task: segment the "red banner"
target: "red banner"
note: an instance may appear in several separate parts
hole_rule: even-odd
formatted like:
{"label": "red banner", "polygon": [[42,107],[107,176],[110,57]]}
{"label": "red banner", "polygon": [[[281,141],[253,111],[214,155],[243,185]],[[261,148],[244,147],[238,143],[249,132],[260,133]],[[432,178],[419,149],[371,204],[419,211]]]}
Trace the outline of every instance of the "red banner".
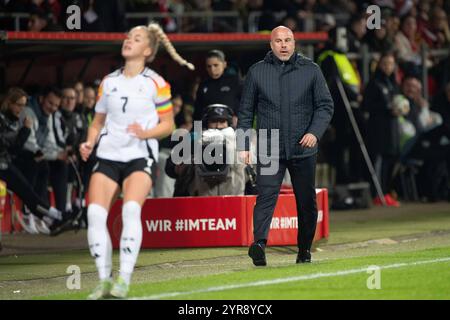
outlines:
{"label": "red banner", "polygon": [[[142,248],[204,247],[235,246],[249,246],[253,240],[253,208],[256,201],[256,196],[221,196],[217,197],[197,197],[148,199],[143,206],[142,213],[143,239]],[[269,236],[269,245],[297,245],[297,213],[294,194],[281,194],[277,202]],[[326,189],[317,189],[317,203],[319,213],[315,241],[328,236],[328,195]],[[108,224],[114,249],[119,247],[122,226],[121,215],[122,200],[117,200],[109,215]]]}

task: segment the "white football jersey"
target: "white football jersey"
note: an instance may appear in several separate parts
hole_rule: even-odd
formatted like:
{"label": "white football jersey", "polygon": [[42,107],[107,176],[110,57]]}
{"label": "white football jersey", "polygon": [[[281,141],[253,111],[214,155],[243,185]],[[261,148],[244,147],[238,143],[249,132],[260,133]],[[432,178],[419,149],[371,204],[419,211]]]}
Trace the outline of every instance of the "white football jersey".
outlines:
{"label": "white football jersey", "polygon": [[128,78],[123,75],[122,68],[104,77],[99,89],[95,112],[107,114],[106,121],[98,140],[97,156],[102,159],[125,162],[140,158],[147,158],[151,156],[157,161],[159,152],[158,141],[154,139],[142,140],[127,132],[127,127],[137,121],[145,130],[155,127],[159,122],[159,115],[172,111],[170,86],[164,79],[151,69],[145,68],[143,72],[132,78]]}

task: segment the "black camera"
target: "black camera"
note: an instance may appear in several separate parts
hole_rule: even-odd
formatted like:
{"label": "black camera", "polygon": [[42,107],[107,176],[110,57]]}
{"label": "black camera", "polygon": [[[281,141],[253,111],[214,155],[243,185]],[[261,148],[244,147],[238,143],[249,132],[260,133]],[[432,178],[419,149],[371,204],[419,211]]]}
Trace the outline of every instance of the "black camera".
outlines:
{"label": "black camera", "polygon": [[215,136],[207,139],[202,139],[202,163],[196,166],[196,171],[199,176],[212,187],[225,181],[226,181],[230,169],[227,163],[227,146],[225,137],[219,133]]}

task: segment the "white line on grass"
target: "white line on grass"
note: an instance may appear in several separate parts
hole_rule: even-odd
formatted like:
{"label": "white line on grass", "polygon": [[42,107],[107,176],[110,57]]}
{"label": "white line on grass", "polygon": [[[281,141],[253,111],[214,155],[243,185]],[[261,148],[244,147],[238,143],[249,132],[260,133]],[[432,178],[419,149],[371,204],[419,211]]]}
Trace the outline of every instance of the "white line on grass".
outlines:
{"label": "white line on grass", "polygon": [[[364,268],[352,269],[326,273],[318,273],[299,276],[294,277],[280,278],[269,280],[259,281],[247,283],[228,285],[211,287],[197,290],[176,292],[171,292],[142,297],[130,298],[133,300],[153,300],[176,297],[178,296],[222,291],[236,289],[263,286],[291,282],[307,280],[330,277],[343,276],[358,273],[365,273],[369,269],[365,266]],[[430,260],[419,261],[408,263],[398,263],[384,266],[380,266],[380,269],[390,269],[413,266],[450,261],[450,257],[449,257]]]}

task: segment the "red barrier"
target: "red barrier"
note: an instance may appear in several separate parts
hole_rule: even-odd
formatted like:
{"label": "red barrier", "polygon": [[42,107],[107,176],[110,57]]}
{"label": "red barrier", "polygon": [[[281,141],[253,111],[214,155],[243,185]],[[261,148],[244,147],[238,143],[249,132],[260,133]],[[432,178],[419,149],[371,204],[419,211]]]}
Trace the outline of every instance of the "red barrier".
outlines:
{"label": "red barrier", "polygon": [[[178,198],[148,199],[143,207],[142,213],[143,235],[142,248],[204,247],[237,246],[249,246],[253,240],[253,208],[256,201],[256,196],[222,196],[220,197],[194,197]],[[294,194],[281,194],[277,203],[269,236],[269,245],[297,245],[297,214]],[[315,241],[328,236],[328,195],[326,189],[317,189],[317,203],[319,213]],[[117,200],[111,210],[108,220],[108,225],[114,249],[119,247],[122,222],[121,217],[122,200]]]}
{"label": "red barrier", "polygon": [[[79,32],[25,32],[7,31],[4,36],[5,40],[9,42],[14,41],[21,41],[25,40],[30,41],[82,41],[109,42],[114,41],[121,42],[126,38],[126,33],[101,33]],[[267,43],[270,39],[270,34],[254,33],[191,33],[187,34],[168,34],[169,39],[175,43],[187,42],[194,43],[217,42],[262,42]],[[328,34],[324,32],[295,32],[294,36],[296,40],[304,41],[308,40],[315,41],[326,41],[328,38]]]}
{"label": "red barrier", "polygon": [[[22,217],[22,213],[21,209],[22,207],[22,203],[19,197],[14,194],[12,200],[10,193],[7,193],[5,199],[3,216],[0,227],[1,228],[1,232],[6,233],[19,232],[23,230],[23,229],[18,219]],[[18,217],[13,215],[17,214]]]}

